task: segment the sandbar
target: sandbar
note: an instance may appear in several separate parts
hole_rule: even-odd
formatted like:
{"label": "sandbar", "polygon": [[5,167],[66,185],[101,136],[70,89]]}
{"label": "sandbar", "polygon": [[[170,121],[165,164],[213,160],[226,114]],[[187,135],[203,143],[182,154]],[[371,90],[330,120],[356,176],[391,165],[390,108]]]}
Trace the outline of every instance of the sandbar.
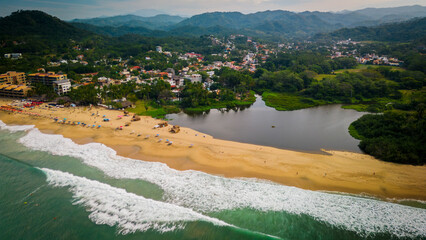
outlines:
{"label": "sandbar", "polygon": [[[308,153],[218,139],[206,134],[182,126],[180,133],[170,133],[171,126],[154,129],[154,126],[164,121],[141,115],[141,121],[131,121],[132,115],[124,116],[120,119],[116,116],[123,115],[123,111],[111,110],[100,107],[91,107],[49,108],[44,104],[31,110],[25,108],[25,113],[13,113],[0,111],[0,119],[7,124],[26,125],[34,125],[44,133],[53,134],[61,134],[79,144],[98,142],[106,145],[116,150],[118,155],[135,159],[166,163],[169,167],[179,170],[196,170],[230,178],[254,178],[272,181],[281,184],[311,190],[327,191],[366,195],[388,200],[395,199],[405,199],[426,200],[426,166],[416,166],[391,163],[378,160],[371,156],[364,154],[342,151],[324,150],[327,154]],[[67,118],[67,122],[84,122],[91,126],[96,124],[95,128],[78,125],[55,123],[54,117],[60,119]],[[0,98],[0,105],[10,104],[10,100]],[[104,114],[110,122],[102,122]],[[122,125],[124,130],[115,130]],[[125,126],[126,122],[131,122],[130,126]],[[172,145],[165,141],[172,141]]]}

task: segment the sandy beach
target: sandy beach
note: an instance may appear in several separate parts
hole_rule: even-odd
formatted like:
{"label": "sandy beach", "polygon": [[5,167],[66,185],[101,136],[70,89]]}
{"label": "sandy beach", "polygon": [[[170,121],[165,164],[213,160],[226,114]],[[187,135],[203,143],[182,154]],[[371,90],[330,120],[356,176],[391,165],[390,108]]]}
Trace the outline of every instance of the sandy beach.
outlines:
{"label": "sandy beach", "polygon": [[[211,136],[183,127],[179,133],[169,133],[171,126],[154,129],[154,126],[163,121],[141,116],[141,121],[130,122],[133,115],[124,116],[120,119],[116,116],[123,115],[123,111],[108,110],[100,107],[48,108],[44,104],[31,110],[25,107],[26,113],[11,113],[0,110],[0,119],[7,124],[26,125],[34,125],[44,133],[59,134],[71,139],[79,144],[94,142],[102,143],[116,150],[119,155],[141,160],[162,162],[177,170],[197,170],[212,174],[228,177],[242,177],[263,179],[290,186],[294,186],[311,190],[333,191],[357,194],[361,194],[390,199],[411,199],[426,200],[426,166],[415,166],[390,163],[380,161],[368,155],[348,152],[326,150],[327,154],[319,154],[300,152],[216,139]],[[55,123],[54,117],[68,121],[85,123],[96,128],[77,125]],[[0,105],[6,105],[12,101],[0,98]],[[104,114],[110,122],[102,122]],[[127,121],[132,123],[129,127],[124,125]],[[124,130],[115,130],[122,125]],[[172,144],[167,143],[168,139]]]}

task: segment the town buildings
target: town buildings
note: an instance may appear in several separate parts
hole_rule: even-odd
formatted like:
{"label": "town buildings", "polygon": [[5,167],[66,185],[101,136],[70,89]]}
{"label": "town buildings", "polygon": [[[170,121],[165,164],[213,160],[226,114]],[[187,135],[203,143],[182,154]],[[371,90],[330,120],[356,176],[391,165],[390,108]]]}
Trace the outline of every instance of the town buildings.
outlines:
{"label": "town buildings", "polygon": [[13,84],[22,85],[26,83],[26,77],[24,72],[7,71],[9,72],[2,74],[0,74],[0,84]]}
{"label": "town buildings", "polygon": [[39,73],[29,74],[28,76],[29,82],[33,85],[39,83],[46,85],[53,86],[53,82],[67,79],[67,75],[65,74],[57,74],[54,72],[49,72],[47,73]]}
{"label": "town buildings", "polygon": [[0,84],[0,97],[17,98],[24,98],[28,96],[29,89],[30,91],[31,89],[32,88],[24,85],[6,84]]}
{"label": "town buildings", "polygon": [[54,81],[53,83],[53,86],[54,90],[58,95],[62,95],[70,91],[71,87],[71,83],[69,79],[65,79],[63,80]]}

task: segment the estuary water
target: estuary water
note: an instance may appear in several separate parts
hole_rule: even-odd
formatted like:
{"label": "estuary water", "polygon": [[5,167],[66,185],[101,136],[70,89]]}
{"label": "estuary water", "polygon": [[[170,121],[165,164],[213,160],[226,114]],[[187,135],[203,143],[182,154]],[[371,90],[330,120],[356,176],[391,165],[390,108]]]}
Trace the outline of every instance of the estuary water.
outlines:
{"label": "estuary water", "polygon": [[317,152],[322,149],[335,150],[342,150],[354,152],[361,152],[358,146],[359,141],[351,137],[348,131],[349,125],[360,117],[365,114],[354,110],[344,109],[339,104],[321,106],[293,111],[278,111],[273,108],[266,106],[260,96],[257,96],[256,102],[248,108],[239,110],[222,111],[213,109],[208,114],[189,115],[184,113],[174,114],[170,114],[166,116],[175,125],[185,126],[210,135],[216,138],[235,141],[269,146],[286,149]]}
{"label": "estuary water", "polygon": [[179,171],[168,168],[165,164],[135,160],[117,156],[114,150],[98,143],[79,145],[60,135],[44,134],[32,126],[9,126],[0,121],[0,239],[212,239],[405,239],[426,239],[426,204],[420,203],[415,207],[362,197],[305,190],[253,179],[230,179],[194,171]]}

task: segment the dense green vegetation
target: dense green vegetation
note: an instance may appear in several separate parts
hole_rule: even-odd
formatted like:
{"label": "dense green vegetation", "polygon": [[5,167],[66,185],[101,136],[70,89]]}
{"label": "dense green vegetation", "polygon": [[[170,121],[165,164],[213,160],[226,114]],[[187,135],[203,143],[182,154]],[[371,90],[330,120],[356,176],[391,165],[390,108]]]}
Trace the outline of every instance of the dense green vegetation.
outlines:
{"label": "dense green vegetation", "polygon": [[313,100],[302,96],[290,93],[263,92],[262,97],[265,102],[267,106],[272,107],[280,111],[288,111],[295,110],[312,107],[327,103],[326,102],[317,100]]}
{"label": "dense green vegetation", "polygon": [[316,35],[314,39],[334,39],[338,40],[351,38],[356,41],[375,41],[398,42],[404,42],[416,40],[424,38],[426,33],[426,18],[421,18],[399,23],[394,23],[386,24],[375,27],[368,27],[344,28],[331,33],[324,33]]}
{"label": "dense green vegetation", "polygon": [[[160,34],[150,37],[135,34],[112,37],[79,30],[72,25],[38,11],[21,11],[0,19],[0,56],[6,53],[19,52],[25,56],[21,59],[0,58],[0,73],[12,70],[30,73],[42,68],[47,71],[64,72],[80,87],[72,89],[68,96],[76,104],[85,105],[102,103],[118,110],[130,101],[135,107],[129,110],[137,114],[163,118],[166,114],[178,112],[197,113],[215,109],[232,109],[249,106],[255,101],[254,93],[261,94],[267,105],[280,110],[293,110],[333,103],[343,103],[344,107],[364,111],[386,113],[362,118],[349,128],[352,136],[362,139],[360,147],[366,152],[386,161],[416,164],[424,164],[424,151],[421,147],[424,142],[424,113],[426,78],[426,53],[424,39],[418,39],[407,43],[371,42],[341,47],[348,53],[345,57],[330,58],[336,42],[300,42],[286,43],[288,48],[275,48],[276,42],[265,41],[273,51],[266,56],[260,49],[256,58],[259,64],[255,72],[248,71],[248,65],[236,71],[226,67],[215,69],[211,79],[203,67],[215,61],[230,62],[238,66],[246,55],[257,51],[252,42],[241,36],[231,37],[221,36],[217,38],[212,36],[182,37],[177,28],[164,35]],[[357,64],[351,53],[394,56],[403,61],[402,67],[388,67]],[[184,87],[173,87],[166,81],[168,77],[159,73],[173,69],[177,74],[185,68],[185,73],[200,73],[203,83],[186,82]],[[137,83],[133,80],[125,83],[104,85],[98,81],[99,77],[111,78],[119,82],[127,77],[121,72],[134,66],[138,68],[130,71],[130,76],[144,80]],[[44,96],[48,101],[56,98],[53,88],[36,84],[31,94]],[[182,53],[193,52],[203,55],[203,60],[178,58]],[[264,29],[272,32],[288,26],[276,25],[269,22],[263,25]],[[78,23],[81,27],[101,33],[106,29]],[[171,53],[165,54],[153,50],[159,45]],[[424,19],[412,21],[416,30],[423,23]],[[209,26],[210,30],[224,33],[221,27]],[[189,29],[199,34],[202,27],[195,26]],[[94,73],[95,77],[85,77],[84,73]],[[66,60],[65,65],[52,63]],[[277,11],[278,18],[287,15]],[[417,34],[424,36],[424,30],[420,29]],[[232,14],[232,18],[245,17]],[[216,13],[209,17],[217,17]],[[379,26],[384,29],[388,26]]]}
{"label": "dense green vegetation", "polygon": [[361,139],[359,146],[363,151],[376,157],[381,160],[399,163],[422,165],[426,163],[426,122],[424,114],[425,104],[419,104],[415,113],[410,114],[406,113],[388,112],[378,115],[365,115],[351,124],[350,132],[352,136]]}

